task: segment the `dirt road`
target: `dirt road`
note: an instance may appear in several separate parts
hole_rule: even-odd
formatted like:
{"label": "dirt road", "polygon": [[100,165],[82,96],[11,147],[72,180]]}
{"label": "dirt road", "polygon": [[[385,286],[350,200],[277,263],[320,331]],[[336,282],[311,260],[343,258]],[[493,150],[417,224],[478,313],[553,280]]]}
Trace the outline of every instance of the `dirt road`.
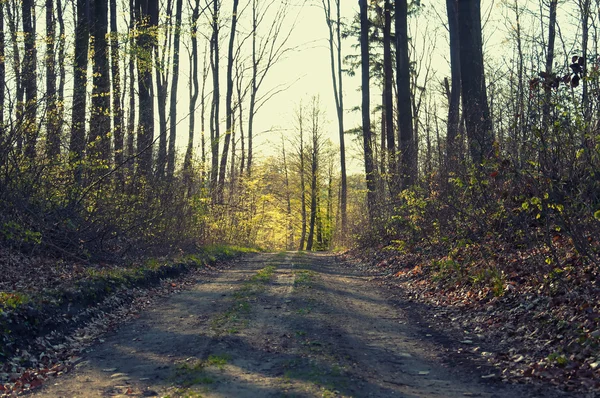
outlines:
{"label": "dirt road", "polygon": [[419,326],[412,325],[407,313],[392,304],[366,277],[337,261],[334,256],[302,253],[248,255],[231,269],[209,280],[199,281],[194,288],[160,301],[154,308],[92,346],[74,371],[35,393],[33,397],[108,397],[112,396],[215,397],[526,397],[537,396],[524,387],[503,385],[486,376],[484,369],[454,367],[443,355],[444,349]]}

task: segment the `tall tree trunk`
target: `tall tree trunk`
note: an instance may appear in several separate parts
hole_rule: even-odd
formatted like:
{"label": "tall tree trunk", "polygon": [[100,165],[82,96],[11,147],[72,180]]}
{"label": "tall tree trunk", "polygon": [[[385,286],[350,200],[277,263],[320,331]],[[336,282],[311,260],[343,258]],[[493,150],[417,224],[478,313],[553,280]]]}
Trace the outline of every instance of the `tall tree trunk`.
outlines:
{"label": "tall tree trunk", "polygon": [[[590,6],[590,0],[579,0],[580,15],[582,24],[581,47],[582,52],[581,55],[584,60],[584,72],[587,65],[588,52],[589,30]],[[588,79],[584,78],[582,80],[582,103],[584,120],[588,123],[590,122],[591,108],[591,104],[588,98],[589,84]]]}
{"label": "tall tree trunk", "polygon": [[257,45],[256,40],[258,23],[257,14],[257,2],[260,0],[252,0],[252,67],[251,86],[248,121],[248,149],[247,166],[246,168],[248,176],[251,176],[252,171],[253,153],[253,128],[258,85],[257,81],[258,77]]}
{"label": "tall tree trunk", "polygon": [[168,181],[172,181],[174,175],[175,165],[175,150],[177,126],[177,96],[179,73],[180,45],[182,18],[182,0],[177,0],[176,2],[175,23],[173,45],[173,67],[170,98],[170,109],[169,116],[170,120],[169,131],[169,143],[167,163],[167,177]]}
{"label": "tall tree trunk", "polygon": [[88,49],[89,51],[89,0],[77,0],[76,12],[77,18],[75,30],[75,51],[74,58],[72,115],[70,145],[71,159],[75,167],[74,177],[78,183],[82,183],[82,165],[79,163],[83,160],[85,148],[87,95]]}
{"label": "tall tree trunk", "polygon": [[154,138],[154,103],[152,95],[152,81],[153,51],[155,44],[155,39],[152,32],[153,28],[157,26],[158,20],[158,4],[157,0],[136,0],[137,24],[137,59],[138,91],[139,123],[137,145],[137,174],[146,176],[148,180],[152,174],[152,149]]}
{"label": "tall tree trunk", "polygon": [[399,175],[401,182],[401,186],[405,188],[412,185],[416,182],[417,174],[417,165],[416,142],[413,129],[410,83],[410,63],[408,53],[408,24],[407,20],[408,16],[407,0],[396,1],[396,13],[395,17],[396,37],[397,101],[400,161],[399,168]]}
{"label": "tall tree trunk", "polygon": [[299,249],[300,251],[304,250],[306,238],[307,226],[306,196],[305,166],[304,133],[303,127],[304,117],[302,105],[301,103],[297,114],[299,126],[299,163],[300,185],[300,192],[301,200],[300,198],[301,212],[301,233],[299,245]]}
{"label": "tall tree trunk", "polygon": [[91,27],[91,34],[93,38],[93,78],[92,101],[92,108],[90,120],[89,151],[92,160],[100,160],[107,163],[110,159],[110,133],[111,129],[110,112],[110,72],[109,63],[108,44],[106,39],[108,31],[108,4],[107,0],[94,0],[93,14],[94,18]]}
{"label": "tall tree trunk", "polygon": [[[556,31],[557,6],[558,0],[550,0],[549,7],[548,39],[545,64],[545,72],[548,77],[552,74],[554,58]],[[547,130],[550,128],[549,115],[550,117],[551,87],[545,83],[544,88],[545,91],[542,109],[542,129]]]}
{"label": "tall tree trunk", "polygon": [[4,2],[0,2],[0,59],[3,60],[0,64],[0,154],[3,154],[8,148],[8,144],[5,131],[4,124],[5,89],[6,80],[5,57],[5,49],[4,16]]}
{"label": "tall tree trunk", "polygon": [[458,19],[457,0],[446,0],[450,45],[451,81],[451,88],[449,88],[449,104],[447,126],[447,135],[446,140],[447,144],[446,165],[445,172],[454,171],[458,160],[458,155],[456,139],[459,133],[460,113],[461,81],[460,50]]}
{"label": "tall tree trunk", "polygon": [[223,194],[227,165],[227,161],[232,132],[233,108],[233,78],[234,50],[235,38],[238,16],[238,8],[239,0],[233,0],[233,7],[231,27],[228,50],[227,74],[226,79],[226,130],[224,140],[223,150],[220,161],[219,175],[217,191],[217,200],[220,204],[223,200]]}
{"label": "tall tree trunk", "polygon": [[[127,138],[126,155],[128,159],[127,168],[129,175],[133,175],[134,165],[133,158],[135,150],[134,146],[135,136],[135,112],[136,108],[135,97],[135,62],[136,58],[133,53],[133,51],[129,51],[128,74],[128,95],[129,101],[127,123]],[[134,44],[133,41],[137,12],[133,11],[130,15],[128,35],[129,39],[129,47],[132,48]],[[135,9],[135,0],[129,0],[130,10],[136,10]]]}
{"label": "tall tree trunk", "polygon": [[521,164],[520,159],[519,142],[523,137],[522,142],[525,143],[526,141],[524,136],[525,132],[525,119],[526,121],[524,94],[525,94],[524,79],[524,55],[522,42],[521,11],[519,7],[519,0],[514,0],[515,21],[516,23],[515,30],[517,50],[517,77],[518,81],[517,94],[517,125],[511,140],[510,151],[516,166]]}
{"label": "tall tree trunk", "polygon": [[286,250],[293,250],[294,246],[294,238],[292,210],[291,203],[291,197],[289,177],[287,160],[285,146],[285,140],[282,134],[282,156],[284,172],[285,195],[286,199],[286,217],[287,221],[286,226],[287,230],[286,239]]}
{"label": "tall tree trunk", "polygon": [[[341,27],[341,0],[335,0],[336,12],[336,20],[332,19],[331,0],[322,0],[323,5],[325,12],[325,16],[329,34],[328,38],[332,80],[338,125],[338,132],[340,143],[341,195],[340,196],[341,218],[341,224],[342,236],[346,236],[347,222],[347,180],[344,127],[344,108],[343,87],[342,62]],[[334,23],[335,25],[335,35],[334,32]]]}
{"label": "tall tree trunk", "polygon": [[168,65],[171,55],[171,37],[173,32],[171,18],[173,0],[167,0],[166,5],[166,18],[163,25],[163,43],[159,46],[157,42],[153,49],[155,59],[154,66],[158,113],[159,119],[159,144],[156,162],[156,177],[162,181],[165,177],[168,153],[167,152],[168,140],[167,129],[168,131],[167,99],[168,95],[169,73]]}
{"label": "tall tree trunk", "polygon": [[[191,170],[195,130],[195,125],[196,105],[199,93],[198,66],[198,42],[197,38],[199,11],[199,0],[196,0],[192,13],[191,22],[191,44],[190,63],[192,67],[192,72],[190,78],[190,85],[189,89],[190,97],[189,112],[190,116],[189,123],[189,131],[188,142],[184,162],[183,169],[187,179]],[[205,76],[203,72],[203,90],[205,83]],[[189,186],[190,181],[187,182]]]}
{"label": "tall tree trunk", "polygon": [[114,162],[119,168],[117,172],[117,178],[122,186],[124,179],[123,169],[119,166],[124,162],[124,148],[123,107],[121,101],[121,93],[122,89],[121,84],[120,63],[120,53],[117,22],[117,4],[116,0],[110,0],[110,41],[112,84],[112,117],[114,137]]}
{"label": "tall tree trunk", "polygon": [[367,208],[370,221],[373,221],[375,215],[376,199],[376,178],[373,157],[370,112],[370,85],[369,48],[369,30],[368,7],[367,0],[359,0],[360,12],[360,23],[361,29],[360,36],[361,58],[362,96],[362,125],[364,152],[365,171],[367,188]]}
{"label": "tall tree trunk", "polygon": [[211,113],[211,168],[210,180],[211,194],[213,202],[217,202],[218,198],[218,193],[219,151],[220,129],[219,125],[220,121],[219,113],[220,103],[219,65],[219,0],[213,0],[212,23],[211,50],[211,67],[213,78],[213,97]]}
{"label": "tall tree trunk", "polygon": [[394,199],[399,190],[399,185],[397,180],[395,171],[397,170],[395,150],[394,124],[393,120],[394,116],[393,95],[393,71],[392,60],[391,37],[391,4],[390,0],[385,0],[384,7],[384,26],[383,35],[384,57],[384,75],[383,100],[384,120],[382,124],[384,131],[382,131],[382,140],[385,132],[386,146],[387,153],[382,152],[381,157],[381,165],[385,164],[385,158],[387,154],[388,169],[390,185],[390,193]]}
{"label": "tall tree trunk", "polygon": [[58,75],[59,79],[56,97],[57,106],[56,111],[57,125],[57,129],[59,136],[59,154],[60,152],[60,137],[63,131],[64,121],[65,117],[64,112],[64,94],[66,79],[65,56],[65,43],[66,39],[64,17],[64,8],[61,0],[56,0],[56,14],[59,30],[57,40],[57,49]]}
{"label": "tall tree trunk", "polygon": [[35,10],[33,0],[22,0],[22,16],[24,43],[23,72],[22,76],[25,95],[25,103],[23,123],[25,134],[25,155],[30,159],[34,159],[36,155],[36,146],[39,132],[36,121],[37,105],[37,81],[36,64],[35,29],[34,23],[35,17]]}
{"label": "tall tree trunk", "polygon": [[461,78],[463,105],[471,158],[476,165],[480,165],[486,158],[490,156],[493,148],[493,138],[492,123],[488,103],[484,72],[480,7],[480,0],[464,1],[460,0],[458,4],[458,18],[460,49],[461,76],[466,78]]}
{"label": "tall tree trunk", "polygon": [[319,144],[320,112],[318,103],[316,99],[313,99],[311,113],[311,134],[312,142],[310,150],[311,150],[311,165],[310,200],[310,211],[309,230],[306,250],[310,252],[313,248],[315,239],[315,230],[317,214],[318,189],[319,151]]}
{"label": "tall tree trunk", "polygon": [[45,4],[46,18],[46,51],[45,55],[46,75],[46,98],[47,102],[46,121],[46,132],[47,136],[46,153],[49,159],[54,159],[60,154],[60,133],[58,119],[58,103],[56,93],[56,82],[57,78],[56,73],[55,46],[56,37],[55,32],[54,5],[53,0],[46,0]]}

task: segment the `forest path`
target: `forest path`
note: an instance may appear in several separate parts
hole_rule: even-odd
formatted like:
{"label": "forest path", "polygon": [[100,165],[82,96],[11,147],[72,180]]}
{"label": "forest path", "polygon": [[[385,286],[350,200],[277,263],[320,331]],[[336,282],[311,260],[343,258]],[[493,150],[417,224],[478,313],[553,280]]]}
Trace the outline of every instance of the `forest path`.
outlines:
{"label": "forest path", "polygon": [[103,342],[91,347],[74,371],[32,395],[36,397],[111,397],[116,396],[223,397],[528,397],[527,389],[488,381],[472,370],[455,367],[440,355],[446,350],[417,325],[411,325],[406,312],[391,303],[369,279],[352,268],[337,261],[334,255],[289,252],[246,256],[232,268],[208,280],[200,281],[191,289],[157,302],[153,309],[104,338]]}

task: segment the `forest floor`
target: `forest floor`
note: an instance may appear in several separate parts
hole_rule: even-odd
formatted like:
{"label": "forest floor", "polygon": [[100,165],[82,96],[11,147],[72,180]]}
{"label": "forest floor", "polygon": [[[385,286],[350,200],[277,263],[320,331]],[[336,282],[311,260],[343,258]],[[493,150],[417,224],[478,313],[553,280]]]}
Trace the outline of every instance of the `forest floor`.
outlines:
{"label": "forest floor", "polygon": [[380,285],[374,275],[331,254],[289,253],[248,255],[231,262],[226,269],[198,279],[186,289],[158,299],[135,319],[126,322],[119,328],[102,336],[85,348],[70,370],[61,376],[49,378],[43,387],[33,392],[32,397],[97,397],[120,396],[206,397],[550,397],[570,396],[548,385],[518,385],[502,382],[494,367],[481,360],[460,353],[463,343],[455,338],[451,331],[436,329],[433,316],[426,308],[401,300]]}

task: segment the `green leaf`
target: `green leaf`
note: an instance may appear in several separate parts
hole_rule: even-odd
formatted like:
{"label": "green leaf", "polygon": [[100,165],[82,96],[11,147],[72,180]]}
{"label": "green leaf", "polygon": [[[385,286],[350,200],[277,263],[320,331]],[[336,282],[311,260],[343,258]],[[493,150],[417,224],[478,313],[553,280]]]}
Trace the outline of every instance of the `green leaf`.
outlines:
{"label": "green leaf", "polygon": [[600,210],[599,210],[594,213],[594,217],[595,219],[600,221]]}

